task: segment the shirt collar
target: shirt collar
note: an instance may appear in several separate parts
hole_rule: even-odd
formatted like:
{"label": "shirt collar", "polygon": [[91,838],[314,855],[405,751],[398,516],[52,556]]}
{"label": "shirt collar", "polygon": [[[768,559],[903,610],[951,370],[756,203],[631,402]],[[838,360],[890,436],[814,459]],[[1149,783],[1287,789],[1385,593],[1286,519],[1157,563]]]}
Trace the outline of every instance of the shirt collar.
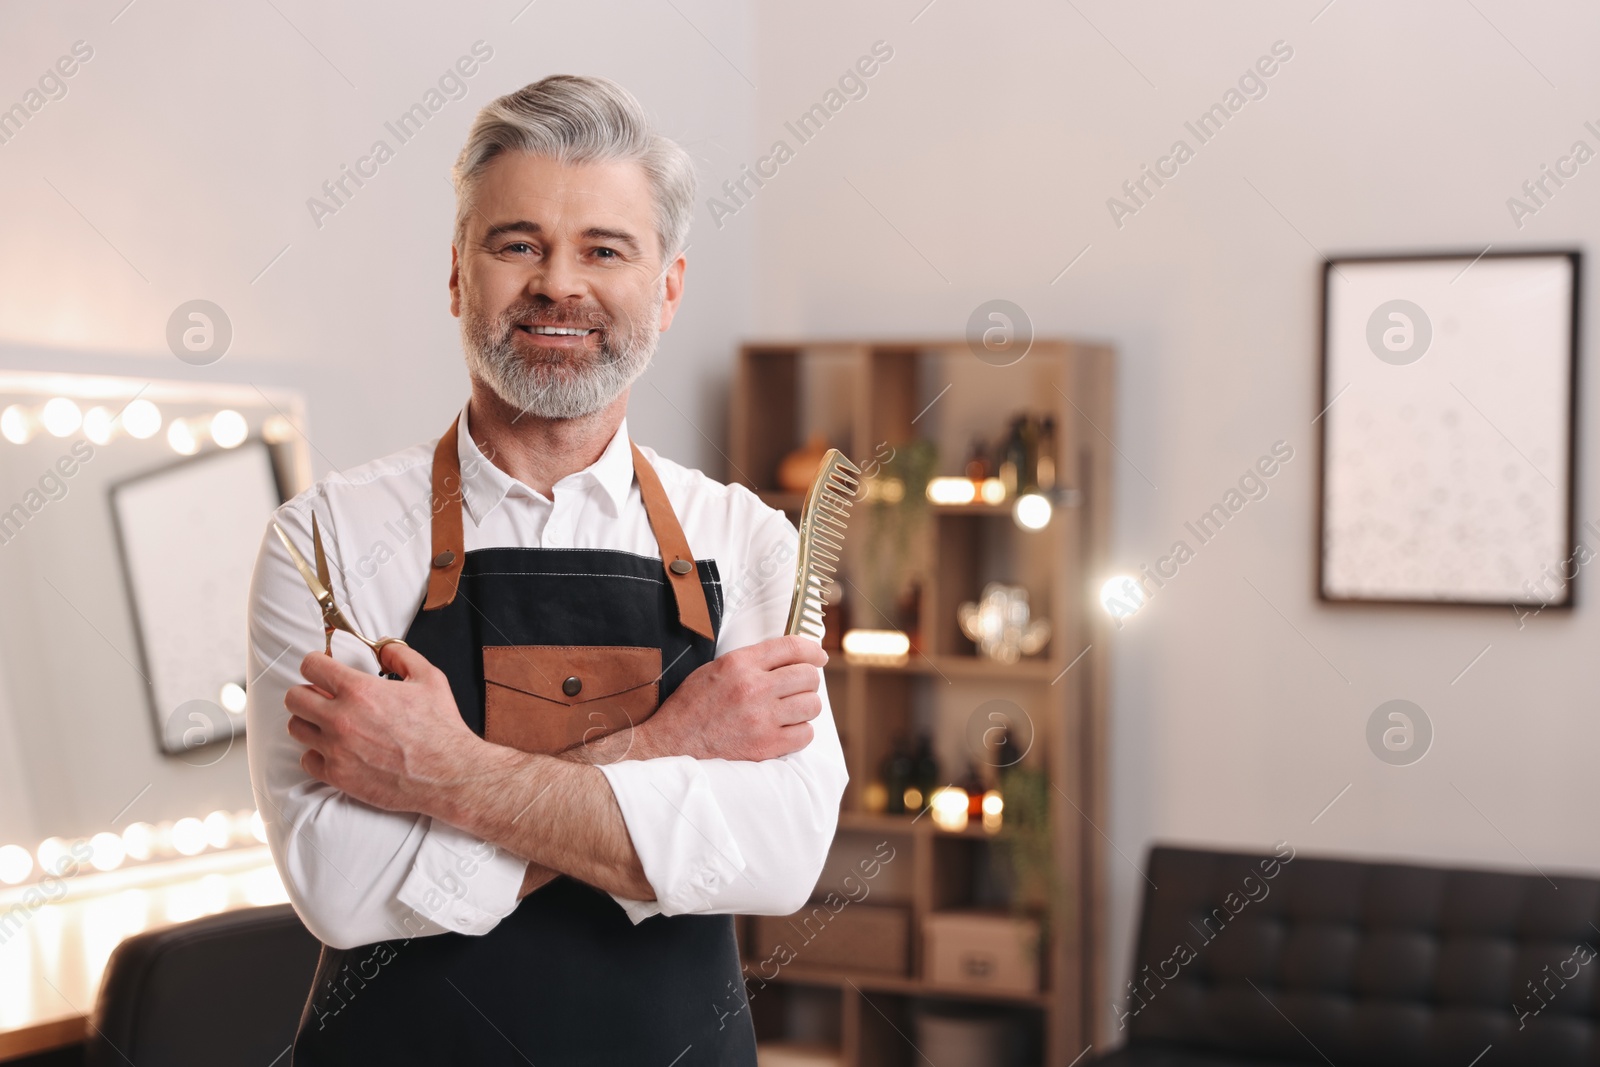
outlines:
{"label": "shirt collar", "polygon": [[[487,458],[476,444],[468,425],[468,404],[460,410],[457,435],[457,446],[462,475],[462,489],[465,508],[478,526],[513,492],[544,499],[532,488],[512,477]],[[587,467],[558,481],[555,488],[561,490],[599,485],[613,503],[613,514],[620,514],[634,479],[630,440],[625,417],[597,461]]]}

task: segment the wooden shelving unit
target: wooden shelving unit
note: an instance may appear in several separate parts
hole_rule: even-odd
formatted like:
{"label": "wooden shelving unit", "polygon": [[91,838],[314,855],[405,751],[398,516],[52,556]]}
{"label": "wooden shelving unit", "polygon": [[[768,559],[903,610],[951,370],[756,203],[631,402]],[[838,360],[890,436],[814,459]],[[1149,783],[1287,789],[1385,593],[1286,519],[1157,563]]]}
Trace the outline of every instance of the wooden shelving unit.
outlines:
{"label": "wooden shelving unit", "polygon": [[[906,909],[911,919],[908,973],[809,965],[803,949],[749,1001],[760,1039],[821,1042],[852,1066],[891,1067],[923,1062],[911,1044],[916,1007],[936,1004],[1003,1013],[1029,1030],[1042,1063],[1067,1064],[1090,1042],[1107,1038],[1107,992],[1098,987],[1104,948],[1105,705],[1108,621],[1095,602],[1109,541],[1113,354],[1107,346],[1038,338],[1017,363],[1000,368],[977,359],[962,338],[925,341],[758,342],[742,345],[732,397],[729,479],[748,485],[771,505],[797,515],[802,498],[778,489],[775,474],[783,457],[818,434],[859,463],[917,439],[934,441],[939,451],[938,475],[960,474],[972,436],[997,437],[1013,414],[1024,410],[1055,417],[1058,507],[1043,531],[1024,531],[1013,522],[1010,504],[929,505],[920,571],[919,650],[902,666],[863,665],[834,651],[824,677],[851,773],[830,864],[816,892],[830,889],[830,874],[884,841],[895,851],[871,903]],[[925,973],[921,930],[929,914],[976,903],[974,884],[994,837],[975,823],[959,834],[940,830],[929,816],[874,814],[863,809],[863,789],[874,780],[895,736],[923,726],[934,736],[945,782],[965,776],[963,728],[973,710],[994,697],[1020,704],[1034,724],[1034,741],[1023,762],[1048,773],[1054,858],[1065,889],[1041,956],[1041,988],[1022,994],[931,981]],[[1035,614],[1051,620],[1052,638],[1041,654],[1007,666],[981,657],[959,629],[955,612],[992,580],[1027,587]],[[841,573],[860,582],[865,505],[856,505]],[[749,918],[741,934],[751,964]],[[843,587],[859,607],[860,585]],[[853,625],[877,626],[856,610]]]}

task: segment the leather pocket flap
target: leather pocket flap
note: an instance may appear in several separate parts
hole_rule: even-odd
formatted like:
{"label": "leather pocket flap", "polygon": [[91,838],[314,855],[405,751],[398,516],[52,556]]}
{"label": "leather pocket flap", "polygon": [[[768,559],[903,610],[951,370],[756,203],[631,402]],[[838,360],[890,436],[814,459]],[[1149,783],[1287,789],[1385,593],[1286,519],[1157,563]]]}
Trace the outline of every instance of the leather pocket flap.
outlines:
{"label": "leather pocket flap", "polygon": [[552,753],[644,721],[656,710],[661,663],[660,648],[637,646],[572,646],[524,645],[484,647],[483,652],[485,687],[485,740],[531,752]]}

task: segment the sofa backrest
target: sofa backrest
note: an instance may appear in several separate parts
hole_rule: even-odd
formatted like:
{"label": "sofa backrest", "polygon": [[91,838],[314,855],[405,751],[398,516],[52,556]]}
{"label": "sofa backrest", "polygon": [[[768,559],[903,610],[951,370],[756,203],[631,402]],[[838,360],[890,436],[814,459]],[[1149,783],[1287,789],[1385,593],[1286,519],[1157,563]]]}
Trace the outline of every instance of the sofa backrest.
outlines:
{"label": "sofa backrest", "polygon": [[1549,1067],[1600,1064],[1600,882],[1592,878],[1351,861],[1303,856],[1284,843],[1275,853],[1246,854],[1157,846],[1150,852],[1131,988],[1112,991],[1116,1025],[1135,1044],[1167,1043],[1220,1053],[1316,1063],[1466,1067],[1492,1046],[1480,1067],[1525,1063]]}

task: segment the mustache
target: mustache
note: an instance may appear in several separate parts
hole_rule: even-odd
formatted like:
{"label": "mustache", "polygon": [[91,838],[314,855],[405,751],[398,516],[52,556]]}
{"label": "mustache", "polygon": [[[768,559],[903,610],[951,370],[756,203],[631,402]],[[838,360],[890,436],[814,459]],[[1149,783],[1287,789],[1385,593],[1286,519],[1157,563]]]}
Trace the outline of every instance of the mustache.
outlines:
{"label": "mustache", "polygon": [[532,325],[556,327],[575,327],[609,329],[611,325],[610,317],[600,308],[585,308],[565,312],[538,304],[522,303],[507,308],[500,314],[500,324],[508,330],[518,325]]}

